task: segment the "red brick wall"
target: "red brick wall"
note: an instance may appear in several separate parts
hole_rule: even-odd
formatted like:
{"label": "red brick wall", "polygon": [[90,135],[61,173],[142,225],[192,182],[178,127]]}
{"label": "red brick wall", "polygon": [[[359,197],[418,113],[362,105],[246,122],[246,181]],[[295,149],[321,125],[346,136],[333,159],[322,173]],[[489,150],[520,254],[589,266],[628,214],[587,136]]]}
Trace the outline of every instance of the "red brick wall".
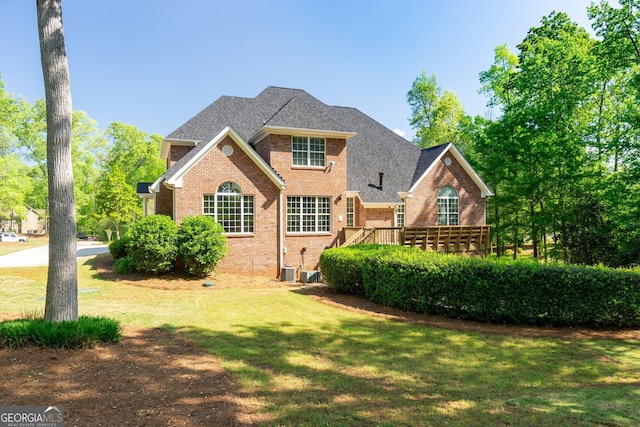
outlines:
{"label": "red brick wall", "polygon": [[170,149],[169,160],[168,168],[169,167],[170,167],[187,154],[194,147],[186,146],[174,146],[172,145]]}
{"label": "red brick wall", "polygon": [[391,227],[395,226],[395,208],[371,208],[366,210],[366,227],[368,228],[381,227],[379,228]]}
{"label": "red brick wall", "polygon": [[164,182],[160,184],[159,192],[156,193],[155,206],[155,214],[159,214],[166,215],[173,218],[173,192],[165,187]]}
{"label": "red brick wall", "polygon": [[[433,168],[414,191],[412,197],[406,199],[406,225],[410,227],[437,225],[437,194],[439,189],[448,184],[457,190],[459,198],[459,219],[460,225],[484,225],[486,220],[485,213],[485,199],[481,197],[481,190],[474,182],[455,158],[447,153]],[[448,167],[444,162],[445,157],[449,157],[452,161]]]}
{"label": "red brick wall", "polygon": [[[330,197],[332,201],[332,216],[331,233],[319,234],[289,234],[285,233],[284,246],[287,250],[284,260],[285,265],[294,266],[299,270],[303,267],[307,269],[316,269],[318,265],[320,254],[325,247],[338,245],[342,238],[342,227],[346,227],[346,140],[326,138],[326,167],[293,167],[291,147],[292,143],[292,137],[288,135],[269,135],[256,145],[256,149],[262,153],[268,148],[272,167],[285,181],[284,202],[286,211],[286,196],[321,196]],[[286,230],[286,212],[283,217],[283,223]],[[334,166],[330,166],[331,161],[337,162]]]}
{"label": "red brick wall", "polygon": [[[253,161],[230,137],[226,137],[197,163],[183,178],[183,187],[176,190],[176,220],[179,224],[185,216],[199,215],[203,213],[203,194],[214,194],[221,183],[228,181],[234,181],[246,195],[254,195],[254,233],[247,235],[227,235],[228,254],[220,264],[219,271],[238,273],[246,275],[265,275],[276,278],[278,271],[278,201],[279,191],[276,186]],[[222,152],[222,147],[227,145],[233,146],[233,154],[228,157]]]}

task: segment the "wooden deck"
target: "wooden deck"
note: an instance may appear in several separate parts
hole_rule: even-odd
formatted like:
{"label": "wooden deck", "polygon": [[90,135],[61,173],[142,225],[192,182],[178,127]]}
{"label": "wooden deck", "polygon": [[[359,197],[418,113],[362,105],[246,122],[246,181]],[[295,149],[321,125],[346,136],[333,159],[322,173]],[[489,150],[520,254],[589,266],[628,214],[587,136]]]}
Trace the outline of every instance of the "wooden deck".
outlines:
{"label": "wooden deck", "polygon": [[460,255],[486,257],[490,251],[489,239],[490,235],[490,226],[440,226],[393,228],[374,228],[353,230],[349,237],[342,246],[364,243],[370,243],[394,245],[403,245],[409,247],[418,247],[426,251],[453,253]]}

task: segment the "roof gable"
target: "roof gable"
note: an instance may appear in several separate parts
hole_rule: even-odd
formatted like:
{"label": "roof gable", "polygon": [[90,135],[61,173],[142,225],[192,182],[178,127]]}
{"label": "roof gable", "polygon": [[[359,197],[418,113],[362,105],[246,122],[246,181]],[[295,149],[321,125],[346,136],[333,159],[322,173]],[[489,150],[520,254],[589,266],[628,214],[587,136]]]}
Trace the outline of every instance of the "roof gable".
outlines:
{"label": "roof gable", "polygon": [[423,180],[428,176],[440,159],[442,159],[447,152],[454,157],[481,191],[481,197],[485,198],[493,195],[492,190],[488,187],[454,144],[450,143],[423,150],[421,154],[419,165],[414,174],[414,180],[408,192],[413,192],[420,183]]}
{"label": "roof gable", "polygon": [[160,183],[164,180],[166,185],[170,187],[182,188],[182,179],[186,173],[190,170],[208,153],[214,148],[227,136],[231,137],[236,143],[266,175],[280,190],[285,189],[285,182],[266,162],[263,158],[259,156],[251,146],[231,127],[227,126],[208,142],[200,145],[192,150],[177,162],[162,175],[151,187],[151,191],[158,192]]}

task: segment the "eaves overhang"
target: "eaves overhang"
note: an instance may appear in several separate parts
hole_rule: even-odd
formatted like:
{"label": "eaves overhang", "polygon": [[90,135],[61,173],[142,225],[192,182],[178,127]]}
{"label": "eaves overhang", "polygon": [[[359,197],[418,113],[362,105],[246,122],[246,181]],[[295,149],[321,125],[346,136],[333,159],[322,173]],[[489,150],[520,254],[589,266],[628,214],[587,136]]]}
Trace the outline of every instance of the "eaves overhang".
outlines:
{"label": "eaves overhang", "polygon": [[271,126],[263,126],[254,136],[249,139],[250,144],[256,143],[268,135],[272,134],[285,135],[313,136],[339,139],[350,139],[358,134],[355,132],[328,130],[299,128]]}
{"label": "eaves overhang", "polygon": [[[184,175],[189,171],[208,153],[222,141],[225,137],[229,136],[265,174],[277,187],[279,190],[283,190],[286,186],[284,181],[271,167],[231,126],[227,126],[210,141],[195,155],[190,159],[169,177],[165,177],[164,185],[170,188],[182,188]],[[161,178],[152,185],[152,189],[156,190]]]}
{"label": "eaves overhang", "polygon": [[168,157],[170,148],[172,145],[177,146],[181,146],[194,147],[202,141],[195,140],[179,139],[167,138],[163,138],[160,154],[160,158],[165,159]]}
{"label": "eaves overhang", "polygon": [[449,143],[446,149],[441,152],[439,156],[435,159],[422,175],[413,185],[409,190],[409,192],[414,192],[422,180],[431,173],[431,172],[441,159],[448,153],[449,153],[456,159],[480,190],[482,198],[493,196],[494,194],[484,181],[480,177],[455,145]]}

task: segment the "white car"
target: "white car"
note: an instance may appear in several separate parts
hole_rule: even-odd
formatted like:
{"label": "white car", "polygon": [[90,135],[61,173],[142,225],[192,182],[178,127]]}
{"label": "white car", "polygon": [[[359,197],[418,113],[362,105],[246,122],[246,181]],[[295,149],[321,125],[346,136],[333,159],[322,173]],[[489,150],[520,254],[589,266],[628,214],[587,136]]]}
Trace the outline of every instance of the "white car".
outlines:
{"label": "white car", "polygon": [[27,242],[27,237],[23,236],[17,235],[14,233],[3,232],[1,236],[1,237],[0,241],[5,242]]}

